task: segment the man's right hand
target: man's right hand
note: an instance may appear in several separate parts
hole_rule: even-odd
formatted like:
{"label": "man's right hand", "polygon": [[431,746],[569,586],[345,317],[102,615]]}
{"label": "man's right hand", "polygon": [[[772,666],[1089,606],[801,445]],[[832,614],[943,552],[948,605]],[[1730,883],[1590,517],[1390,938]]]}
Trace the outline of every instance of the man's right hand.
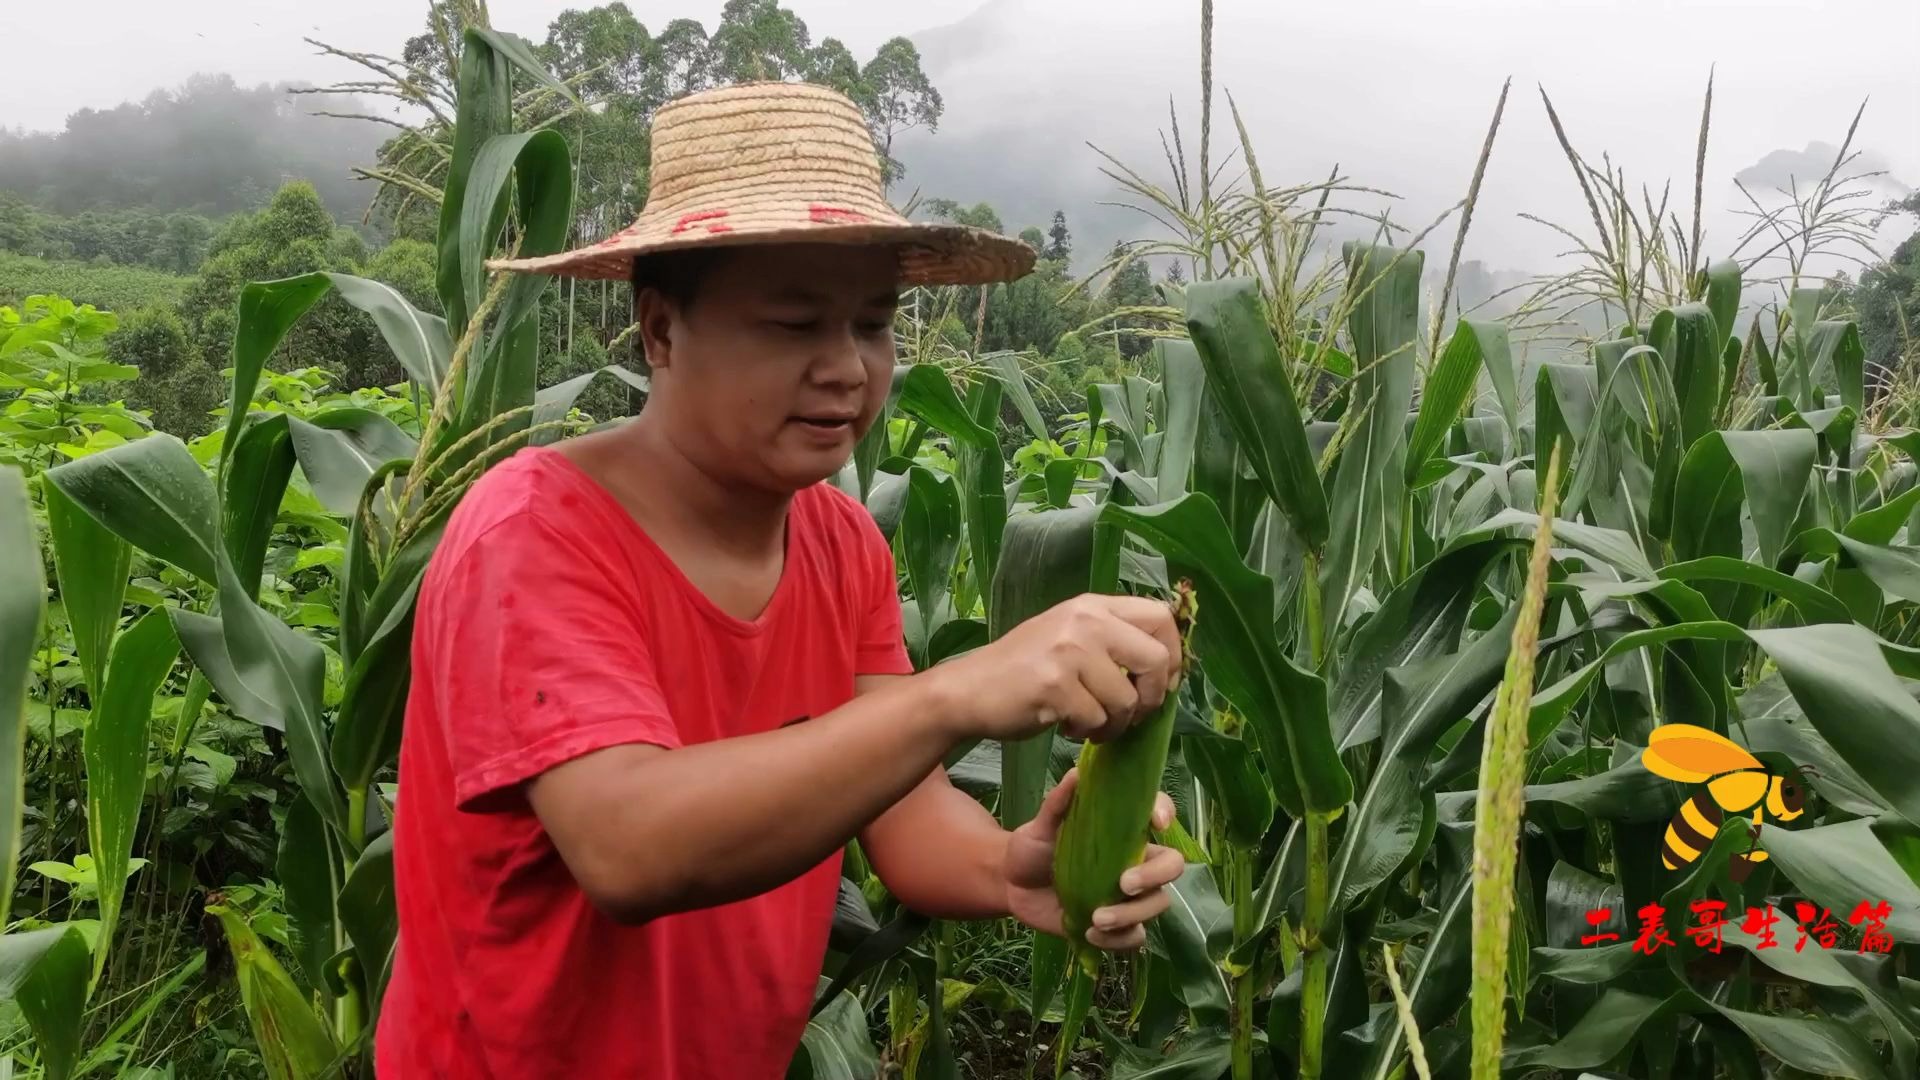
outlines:
{"label": "man's right hand", "polygon": [[929,671],[924,677],[941,680],[944,700],[957,738],[1019,739],[1058,723],[1066,736],[1102,741],[1112,738],[1163,701],[1179,668],[1181,643],[1169,606],[1163,601],[1136,597],[1087,594],[1066,601],[1020,624],[1000,639]]}

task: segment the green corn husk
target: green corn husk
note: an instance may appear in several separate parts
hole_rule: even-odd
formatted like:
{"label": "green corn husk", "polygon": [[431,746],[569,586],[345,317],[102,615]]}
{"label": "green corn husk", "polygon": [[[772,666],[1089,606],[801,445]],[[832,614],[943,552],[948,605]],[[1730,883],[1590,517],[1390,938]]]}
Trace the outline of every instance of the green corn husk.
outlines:
{"label": "green corn husk", "polygon": [[244,1008],[250,1020],[268,1076],[274,1080],[336,1080],[341,1076],[342,1055],[323,1019],[240,914],[221,904],[207,904],[205,911],[219,919],[234,958]]}
{"label": "green corn husk", "polygon": [[[1171,690],[1155,714],[1108,743],[1084,743],[1078,762],[1078,785],[1057,838],[1054,862],[1054,885],[1064,907],[1064,924],[1072,954],[1088,975],[1097,975],[1099,954],[1085,939],[1095,909],[1123,898],[1118,885],[1121,874],[1142,859],[1148,840],[1150,821],[1171,741],[1177,706],[1177,695]],[[1175,602],[1176,619],[1184,637],[1189,635],[1196,605],[1191,583],[1182,581]]]}

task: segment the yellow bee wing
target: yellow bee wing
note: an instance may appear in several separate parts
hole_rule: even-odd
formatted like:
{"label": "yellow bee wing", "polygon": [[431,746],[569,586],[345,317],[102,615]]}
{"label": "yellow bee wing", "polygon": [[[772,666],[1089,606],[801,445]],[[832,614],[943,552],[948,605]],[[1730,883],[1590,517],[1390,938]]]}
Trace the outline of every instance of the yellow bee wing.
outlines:
{"label": "yellow bee wing", "polygon": [[1757,758],[1728,739],[1708,729],[1686,724],[1667,724],[1654,728],[1649,737],[1649,743],[1642,754],[1642,763],[1650,772],[1675,782],[1698,783],[1714,775],[1736,770],[1765,767]]}

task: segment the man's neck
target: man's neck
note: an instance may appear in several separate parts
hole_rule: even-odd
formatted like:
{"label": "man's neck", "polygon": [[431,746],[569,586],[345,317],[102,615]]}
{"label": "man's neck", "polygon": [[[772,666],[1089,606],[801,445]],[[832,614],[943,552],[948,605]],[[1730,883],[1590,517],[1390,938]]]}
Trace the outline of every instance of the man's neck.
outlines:
{"label": "man's neck", "polygon": [[680,540],[712,545],[732,557],[757,560],[784,550],[786,517],[792,494],[768,492],[729,483],[710,474],[674,445],[663,424],[648,421],[644,413],[629,423],[607,433],[601,480],[649,533],[663,533]]}

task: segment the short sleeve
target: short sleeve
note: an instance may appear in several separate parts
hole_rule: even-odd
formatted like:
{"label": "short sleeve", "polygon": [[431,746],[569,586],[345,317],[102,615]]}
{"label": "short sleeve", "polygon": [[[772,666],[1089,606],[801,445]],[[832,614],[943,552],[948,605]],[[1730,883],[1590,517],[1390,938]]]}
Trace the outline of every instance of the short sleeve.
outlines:
{"label": "short sleeve", "polygon": [[455,798],[461,809],[485,809],[474,804],[517,786],[566,761],[613,745],[643,743],[675,748],[680,741],[663,699],[638,614],[620,595],[605,559],[529,512],[511,514],[489,525],[424,584],[416,628],[414,679],[427,679],[452,773]]}
{"label": "short sleeve", "polygon": [[868,598],[859,632],[856,654],[856,675],[913,674],[913,667],[905,646],[902,612],[899,600],[895,564],[890,545],[865,509],[855,504],[861,543],[866,557],[860,561],[867,581],[864,593]]}

